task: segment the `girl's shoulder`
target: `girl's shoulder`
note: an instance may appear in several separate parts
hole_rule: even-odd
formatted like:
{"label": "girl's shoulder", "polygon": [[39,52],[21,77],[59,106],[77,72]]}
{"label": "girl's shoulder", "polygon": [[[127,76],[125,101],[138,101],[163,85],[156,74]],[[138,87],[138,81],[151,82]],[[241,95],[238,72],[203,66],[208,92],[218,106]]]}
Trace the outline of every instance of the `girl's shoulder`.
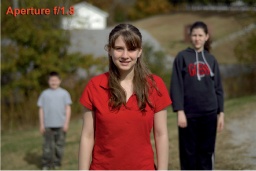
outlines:
{"label": "girl's shoulder", "polygon": [[155,74],[152,74],[152,78],[153,78],[155,82],[162,82],[163,81],[161,77]]}
{"label": "girl's shoulder", "polygon": [[215,58],[213,54],[206,50],[204,50],[204,55],[208,56],[212,58]]}
{"label": "girl's shoulder", "polygon": [[151,79],[149,79],[150,88],[151,87],[156,87],[154,86],[159,87],[160,86],[161,87],[165,84],[163,80],[160,76],[153,74],[151,74]]}
{"label": "girl's shoulder", "polygon": [[213,61],[217,61],[216,60],[215,56],[206,50],[204,50],[204,54],[205,56],[209,61],[209,59]]}
{"label": "girl's shoulder", "polygon": [[176,59],[179,60],[183,59],[187,57],[191,57],[191,55],[195,55],[195,53],[194,49],[188,47],[188,48],[185,49],[178,52],[176,56]]}
{"label": "girl's shoulder", "polygon": [[90,82],[99,83],[103,81],[107,81],[109,77],[109,73],[107,72],[100,74],[93,77],[88,81]]}
{"label": "girl's shoulder", "polygon": [[91,78],[87,84],[87,86],[91,86],[96,87],[94,86],[98,87],[96,86],[102,86],[107,88],[108,87],[108,83],[109,73],[107,72],[105,73],[103,73],[98,75]]}
{"label": "girl's shoulder", "polygon": [[186,53],[187,53],[186,50],[186,49],[179,51],[176,56],[176,58],[183,58]]}

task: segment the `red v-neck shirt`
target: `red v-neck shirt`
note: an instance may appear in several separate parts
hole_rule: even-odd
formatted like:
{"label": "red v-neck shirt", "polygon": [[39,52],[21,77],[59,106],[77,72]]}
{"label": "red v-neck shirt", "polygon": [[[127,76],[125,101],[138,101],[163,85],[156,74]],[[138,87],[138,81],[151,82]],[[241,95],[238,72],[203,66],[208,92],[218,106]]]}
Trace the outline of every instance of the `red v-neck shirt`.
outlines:
{"label": "red v-neck shirt", "polygon": [[143,114],[138,108],[136,95],[134,94],[130,97],[125,106],[122,106],[119,111],[111,111],[108,104],[109,99],[108,78],[110,73],[105,73],[91,79],[86,86],[80,99],[80,103],[87,108],[93,111],[95,115],[95,142],[93,150],[92,159],[90,170],[154,170],[154,155],[150,139],[150,133],[153,126],[154,114],[164,109],[172,103],[170,99],[169,94],[165,85],[161,78],[155,75],[153,77],[156,83],[157,87],[161,94],[152,88],[151,93],[149,93],[149,98],[154,107],[153,109],[148,105],[145,107],[147,112]]}

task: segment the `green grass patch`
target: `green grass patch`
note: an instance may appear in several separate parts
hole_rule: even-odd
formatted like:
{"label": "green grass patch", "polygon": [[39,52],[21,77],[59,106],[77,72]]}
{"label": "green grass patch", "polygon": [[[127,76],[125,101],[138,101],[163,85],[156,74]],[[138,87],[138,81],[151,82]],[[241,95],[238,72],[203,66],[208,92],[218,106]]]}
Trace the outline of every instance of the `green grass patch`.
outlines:
{"label": "green grass patch", "polygon": [[[1,168],[3,170],[37,170],[41,169],[42,137],[39,132],[38,127],[33,128],[35,129],[12,131],[2,133],[1,146],[1,161],[2,159]],[[218,136],[216,148],[216,169],[227,169],[229,170],[234,169],[238,170],[243,169],[249,169],[253,167],[243,164],[240,160],[241,156],[247,156],[243,153],[246,148],[246,145],[239,147],[234,146],[227,141],[230,137],[230,131],[225,130],[220,134]],[[70,129],[67,135],[66,144],[63,162],[63,167],[60,169],[67,170],[77,170],[78,162],[78,153],[80,137],[82,125],[82,121],[79,117],[71,121],[70,125]],[[256,110],[255,100],[256,102],[256,95],[227,100],[225,103],[225,112],[226,124],[239,117],[244,117],[243,113],[249,113]],[[170,153],[169,169],[179,169],[178,139],[177,128],[177,118],[175,113],[173,113],[171,108],[168,108],[168,127],[169,131]]]}

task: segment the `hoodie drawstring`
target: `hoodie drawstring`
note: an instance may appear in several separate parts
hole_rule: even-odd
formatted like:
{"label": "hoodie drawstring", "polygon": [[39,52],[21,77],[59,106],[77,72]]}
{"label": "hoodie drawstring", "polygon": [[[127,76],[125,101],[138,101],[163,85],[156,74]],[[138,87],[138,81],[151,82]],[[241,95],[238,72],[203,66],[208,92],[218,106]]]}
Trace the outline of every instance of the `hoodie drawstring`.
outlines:
{"label": "hoodie drawstring", "polygon": [[[197,78],[200,82],[201,79],[199,71],[199,63],[198,54],[196,50],[195,49],[196,57],[197,71]],[[208,68],[210,72],[210,76],[213,77],[214,75],[214,74],[211,69],[208,63],[205,58],[204,54],[204,50],[202,50],[202,56],[204,61]]]}
{"label": "hoodie drawstring", "polygon": [[205,58],[204,53],[204,51],[202,51],[202,55],[203,59],[207,66],[210,71],[210,76],[213,77],[214,75],[214,74],[211,69],[208,63]]}
{"label": "hoodie drawstring", "polygon": [[200,82],[201,78],[199,72],[199,65],[198,54],[196,50],[195,49],[196,57],[197,71],[197,78]]}

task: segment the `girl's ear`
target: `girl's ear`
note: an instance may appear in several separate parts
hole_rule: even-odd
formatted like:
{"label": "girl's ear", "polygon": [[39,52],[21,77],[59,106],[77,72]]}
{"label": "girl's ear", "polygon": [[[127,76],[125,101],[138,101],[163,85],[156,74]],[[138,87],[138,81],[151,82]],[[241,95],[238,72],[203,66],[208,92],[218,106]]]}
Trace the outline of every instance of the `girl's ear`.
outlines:
{"label": "girl's ear", "polygon": [[140,57],[142,53],[142,48],[139,49],[138,57]]}
{"label": "girl's ear", "polygon": [[105,50],[106,51],[107,51],[109,56],[111,56],[111,48],[107,45],[106,44],[104,48]]}
{"label": "girl's ear", "polygon": [[206,34],[206,40],[205,40],[206,42],[209,38],[209,34]]}
{"label": "girl's ear", "polygon": [[106,50],[109,54],[110,53],[110,49],[108,45],[105,45],[104,50],[105,48],[105,52]]}

